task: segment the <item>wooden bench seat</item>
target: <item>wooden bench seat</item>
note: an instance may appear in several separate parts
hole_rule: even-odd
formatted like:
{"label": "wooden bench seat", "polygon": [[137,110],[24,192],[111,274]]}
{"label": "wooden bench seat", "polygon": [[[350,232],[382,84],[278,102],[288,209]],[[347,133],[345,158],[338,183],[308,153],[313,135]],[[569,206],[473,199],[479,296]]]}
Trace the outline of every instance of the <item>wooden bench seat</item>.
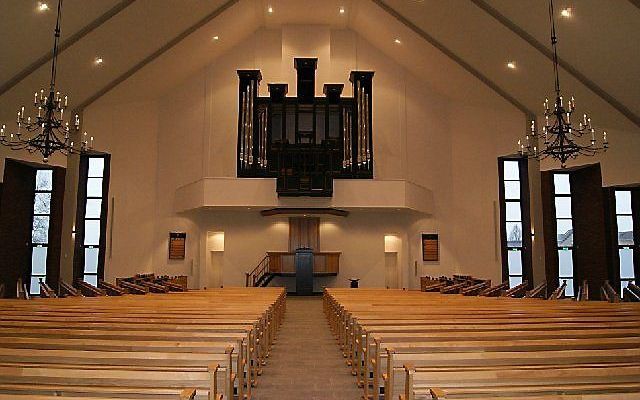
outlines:
{"label": "wooden bench seat", "polygon": [[176,399],[232,399],[236,392],[239,400],[251,398],[251,387],[256,384],[259,371],[264,364],[277,329],[284,316],[286,295],[282,288],[271,288],[263,290],[231,288],[208,291],[194,291],[140,296],[126,295],[115,297],[74,297],[25,301],[7,300],[0,301],[0,395],[27,397],[119,398]]}
{"label": "wooden bench seat", "polygon": [[421,372],[431,370],[436,367],[441,368],[464,368],[479,367],[483,368],[494,367],[555,366],[569,366],[595,364],[612,368],[618,365],[624,365],[631,361],[640,359],[640,349],[600,350],[562,350],[531,352],[515,351],[493,352],[465,352],[431,353],[397,353],[392,349],[388,349],[385,372],[381,374],[384,385],[385,399],[397,398],[396,395],[405,388],[405,376],[404,371],[405,365],[411,365],[416,371]]}
{"label": "wooden bench seat", "polygon": [[323,305],[329,324],[358,384],[363,387],[364,397],[376,400],[384,382],[384,399],[406,398],[505,399],[539,397],[544,400],[561,399],[565,389],[574,398],[615,398],[616,393],[636,400],[640,391],[639,369],[640,343],[640,307],[631,303],[625,305],[600,302],[551,301],[532,298],[492,298],[394,290],[356,289],[325,289]]}
{"label": "wooden bench seat", "polygon": [[459,369],[448,371],[429,370],[418,372],[410,365],[406,367],[406,387],[403,399],[410,400],[433,398],[432,389],[436,388],[444,395],[435,398],[454,399],[461,395],[466,397],[499,395],[506,398],[525,395],[543,395],[574,394],[572,395],[607,393],[632,393],[640,399],[640,365],[621,365],[614,368],[604,368],[600,365],[584,366],[553,366],[547,367],[531,366],[500,368]]}
{"label": "wooden bench seat", "polygon": [[84,395],[102,397],[109,397],[117,395],[147,398],[175,398],[187,387],[192,387],[197,390],[196,399],[215,399],[218,390],[215,375],[218,368],[217,364],[209,367],[206,372],[198,369],[188,370],[151,370],[128,368],[94,368],[90,365],[64,366],[55,367],[43,366],[0,366],[0,393],[15,393],[39,395],[54,395],[59,393],[65,395]]}

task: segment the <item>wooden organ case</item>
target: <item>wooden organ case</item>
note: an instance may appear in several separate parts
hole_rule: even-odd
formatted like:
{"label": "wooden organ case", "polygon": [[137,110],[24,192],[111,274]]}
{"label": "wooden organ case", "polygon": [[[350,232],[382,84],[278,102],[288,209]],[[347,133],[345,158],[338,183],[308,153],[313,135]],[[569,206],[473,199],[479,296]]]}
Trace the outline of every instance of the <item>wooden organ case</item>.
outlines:
{"label": "wooden organ case", "polygon": [[238,70],[239,82],[239,114],[238,118],[237,171],[238,177],[257,178],[277,178],[277,192],[279,196],[312,196],[329,197],[333,195],[333,178],[360,179],[373,179],[372,114],[372,80],[374,71],[351,71],[350,80],[353,87],[353,97],[342,97],[343,84],[323,84],[323,97],[315,97],[315,74],[317,66],[317,58],[295,58],[294,65],[297,71],[297,97],[287,97],[288,84],[268,84],[269,97],[258,96],[262,76],[260,70]]}

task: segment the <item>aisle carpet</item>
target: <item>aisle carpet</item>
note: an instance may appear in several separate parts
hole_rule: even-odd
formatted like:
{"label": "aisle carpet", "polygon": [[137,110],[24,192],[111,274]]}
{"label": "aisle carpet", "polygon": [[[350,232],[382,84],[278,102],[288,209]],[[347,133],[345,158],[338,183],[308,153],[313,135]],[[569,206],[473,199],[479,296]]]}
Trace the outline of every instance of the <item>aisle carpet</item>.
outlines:
{"label": "aisle carpet", "polygon": [[281,400],[285,399],[308,400],[326,400],[330,399],[349,400],[361,399],[362,390],[357,388],[355,379],[351,374],[333,336],[330,331],[325,317],[322,311],[322,300],[320,296],[306,297],[288,296],[285,320],[278,333],[277,340],[272,349],[270,356],[259,380],[258,387],[254,388],[253,398],[257,400]]}

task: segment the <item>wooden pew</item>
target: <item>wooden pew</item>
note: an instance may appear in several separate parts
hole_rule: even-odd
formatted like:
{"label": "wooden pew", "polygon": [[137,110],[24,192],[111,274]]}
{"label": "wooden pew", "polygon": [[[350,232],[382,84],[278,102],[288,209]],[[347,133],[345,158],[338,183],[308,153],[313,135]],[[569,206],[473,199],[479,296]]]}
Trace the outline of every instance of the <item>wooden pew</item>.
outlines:
{"label": "wooden pew", "polygon": [[547,298],[547,282],[543,282],[537,286],[533,289],[527,292],[525,295],[526,298]]}
{"label": "wooden pew", "polygon": [[63,281],[59,281],[59,293],[60,297],[82,297],[82,295],[79,290],[74,287],[71,285]]}
{"label": "wooden pew", "polygon": [[[29,391],[32,395],[65,393],[56,387],[61,385],[72,395],[95,395],[126,398],[128,394],[140,398],[175,398],[181,391],[161,379],[156,382],[134,382],[124,390],[119,387],[126,383],[127,372],[136,374],[136,380],[148,375],[138,375],[138,371],[162,374],[171,373],[184,375],[183,386],[191,379],[209,382],[208,386],[190,385],[199,388],[197,398],[222,395],[229,399],[237,389],[239,398],[249,398],[278,327],[284,315],[285,290],[274,288],[254,290],[242,288],[210,291],[174,292],[170,294],[150,294],[146,296],[94,297],[65,298],[57,300],[39,299],[28,302],[0,301],[0,366],[7,367],[4,378],[0,377],[0,393]],[[55,377],[57,373],[81,367],[88,371],[108,371],[110,385],[89,384],[74,374]],[[47,376],[36,383],[35,375],[44,372]],[[214,361],[216,370],[208,368]]]}
{"label": "wooden pew", "polygon": [[52,290],[46,282],[44,282],[42,278],[39,278],[40,294],[41,297],[46,298],[56,298],[58,297],[54,290]]}
{"label": "wooden pew", "polygon": [[81,278],[76,281],[76,286],[82,295],[86,297],[95,297],[106,296],[107,294],[105,290],[94,286],[89,283],[82,280]]}
{"label": "wooden pew", "polygon": [[[372,376],[374,399],[381,381],[385,382],[385,398],[395,398],[394,381],[404,362],[425,363],[414,367],[415,373],[432,372],[447,372],[458,364],[452,363],[451,359],[470,371],[493,368],[494,372],[501,371],[510,363],[522,369],[531,367],[530,360],[568,369],[596,371],[589,364],[599,363],[601,371],[623,365],[635,365],[626,354],[635,359],[640,349],[640,308],[596,302],[550,302],[535,298],[499,298],[442,296],[434,293],[381,290],[364,290],[326,289],[323,306],[331,327],[355,376],[363,388],[365,398],[370,397],[369,383]],[[488,354],[497,354],[487,362],[481,358]],[[561,287],[555,294],[558,299],[565,288]],[[602,392],[618,390],[601,386]],[[566,354],[571,354],[573,358],[561,358]],[[476,364],[472,369],[464,363]],[[503,353],[512,356],[500,358]],[[448,391],[447,396],[458,394]],[[420,392],[423,396],[432,393]]]}
{"label": "wooden pew", "polygon": [[127,294],[127,291],[117,286],[99,279],[98,283],[98,287],[102,289],[106,292],[108,296],[121,296]]}

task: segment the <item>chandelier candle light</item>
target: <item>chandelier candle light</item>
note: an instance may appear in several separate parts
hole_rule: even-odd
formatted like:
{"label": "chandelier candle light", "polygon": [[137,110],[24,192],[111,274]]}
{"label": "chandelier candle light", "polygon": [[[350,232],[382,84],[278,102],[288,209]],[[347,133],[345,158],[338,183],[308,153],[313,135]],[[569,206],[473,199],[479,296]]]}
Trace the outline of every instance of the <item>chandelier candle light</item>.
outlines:
{"label": "chandelier candle light", "polygon": [[47,163],[51,155],[57,151],[67,155],[75,152],[82,153],[93,148],[93,137],[88,137],[85,131],[79,145],[75,145],[70,136],[72,131],[80,131],[80,120],[77,114],[69,121],[64,121],[64,115],[68,105],[68,96],[62,94],[56,90],[55,86],[61,14],[62,0],[59,0],[55,33],[51,71],[51,79],[48,91],[42,89],[34,94],[34,107],[37,111],[37,117],[25,116],[25,106],[18,109],[16,121],[17,127],[17,132],[7,134],[7,129],[4,124],[0,129],[0,144],[7,146],[14,150],[20,150],[25,149],[31,153],[40,152],[43,157],[43,162]]}
{"label": "chandelier candle light", "polygon": [[[531,121],[530,132],[526,134],[525,143],[518,139],[518,153],[523,156],[540,160],[550,157],[560,161],[562,169],[566,167],[566,162],[570,159],[576,159],[579,155],[593,156],[607,149],[609,145],[606,131],[602,135],[602,147],[597,145],[595,128],[593,128],[590,117],[585,113],[577,126],[571,121],[576,106],[574,96],[565,102],[560,90],[556,30],[555,26],[553,0],[549,1],[549,15],[551,26],[551,42],[553,50],[553,59],[555,82],[555,101],[551,108],[548,98],[543,103],[544,108],[545,124],[540,135],[537,131],[535,121]],[[579,143],[585,135],[590,136],[590,144],[583,145]],[[544,140],[542,148],[537,146],[540,140]]]}

